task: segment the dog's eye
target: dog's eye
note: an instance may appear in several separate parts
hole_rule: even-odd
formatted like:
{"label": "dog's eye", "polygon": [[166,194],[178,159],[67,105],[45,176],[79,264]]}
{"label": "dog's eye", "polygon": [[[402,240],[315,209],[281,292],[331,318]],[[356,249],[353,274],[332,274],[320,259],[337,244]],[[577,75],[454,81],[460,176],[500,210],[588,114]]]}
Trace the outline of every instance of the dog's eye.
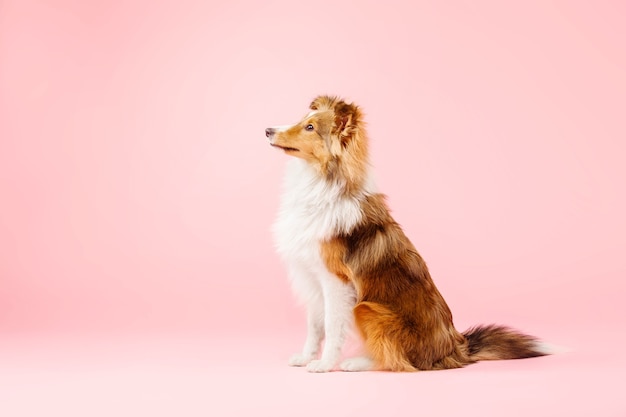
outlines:
{"label": "dog's eye", "polygon": [[311,131],[314,130],[314,126],[312,124],[308,124],[305,128],[307,131]]}

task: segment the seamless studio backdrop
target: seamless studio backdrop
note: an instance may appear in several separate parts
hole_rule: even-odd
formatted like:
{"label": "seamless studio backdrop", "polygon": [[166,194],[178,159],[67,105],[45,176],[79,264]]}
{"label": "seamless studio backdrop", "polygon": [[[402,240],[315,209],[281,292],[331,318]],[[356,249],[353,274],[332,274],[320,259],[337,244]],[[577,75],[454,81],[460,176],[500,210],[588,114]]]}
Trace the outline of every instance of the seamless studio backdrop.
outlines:
{"label": "seamless studio backdrop", "polygon": [[[526,405],[507,414],[571,403],[570,416],[599,410],[614,416],[625,409],[614,384],[626,365],[619,352],[626,340],[624,294],[626,231],[625,160],[626,69],[624,5],[618,2],[472,2],[230,1],[114,1],[104,2],[8,0],[0,2],[0,346],[0,409],[3,415],[35,415],[44,409],[83,413],[106,391],[126,410],[164,412],[189,407],[187,415],[228,406],[233,414],[260,406],[317,412],[331,406],[347,415],[356,408],[335,395],[311,405],[293,391],[288,402],[263,389],[267,378],[292,390],[343,388],[347,377],[356,388],[346,390],[372,413],[381,402],[401,410],[409,406],[384,389],[363,405],[369,383],[410,388],[431,378],[466,399],[484,396],[485,384],[494,390],[507,384],[491,373],[527,387],[540,381],[551,386],[515,397]],[[277,210],[286,156],[269,147],[263,132],[267,126],[297,122],[317,94],[337,94],[363,107],[371,136],[371,159],[379,189],[387,195],[392,212],[428,263],[435,281],[451,307],[458,329],[489,322],[508,324],[567,348],[571,352],[533,361],[480,364],[463,370],[416,376],[379,374],[309,376],[284,364],[304,339],[304,314],[292,297],[285,271],[273,249],[270,228]],[[144,376],[155,370],[186,381],[177,389]],[[250,384],[251,401],[231,402],[239,383],[235,373]],[[119,388],[118,379],[143,388],[139,395]],[[70,400],[76,387],[82,387],[83,402]],[[588,385],[571,383],[576,368]],[[190,380],[175,373],[200,368]],[[444,411],[426,401],[431,416]],[[509,403],[489,402],[499,413]],[[141,398],[161,398],[147,406]],[[546,368],[550,376],[532,377]],[[114,404],[100,412],[116,412]],[[208,401],[202,390],[214,392]],[[21,403],[34,396],[41,401]]]}

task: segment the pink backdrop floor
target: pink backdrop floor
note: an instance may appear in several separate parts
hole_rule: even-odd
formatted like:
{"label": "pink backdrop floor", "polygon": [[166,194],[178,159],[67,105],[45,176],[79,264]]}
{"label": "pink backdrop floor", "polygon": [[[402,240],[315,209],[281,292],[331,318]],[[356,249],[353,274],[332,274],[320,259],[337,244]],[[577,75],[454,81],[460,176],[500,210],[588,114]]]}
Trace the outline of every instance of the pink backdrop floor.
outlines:
{"label": "pink backdrop floor", "polygon": [[378,415],[477,416],[623,416],[626,412],[622,381],[626,362],[618,347],[624,344],[624,335],[604,334],[589,335],[594,339],[574,343],[573,351],[553,356],[528,360],[479,363],[460,370],[399,374],[378,372],[352,373],[308,374],[303,369],[286,367],[285,361],[294,343],[290,338],[223,340],[173,337],[115,340],[109,339],[77,339],[5,340],[0,351],[0,414],[7,416],[109,416],[113,415],[188,416],[244,416],[248,415],[301,416],[374,416]]}

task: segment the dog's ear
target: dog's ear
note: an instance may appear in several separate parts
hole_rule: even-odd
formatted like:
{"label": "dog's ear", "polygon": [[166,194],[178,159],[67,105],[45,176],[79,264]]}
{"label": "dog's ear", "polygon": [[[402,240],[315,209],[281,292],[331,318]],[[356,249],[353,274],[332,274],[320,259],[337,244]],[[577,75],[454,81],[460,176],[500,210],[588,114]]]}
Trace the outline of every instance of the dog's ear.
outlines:
{"label": "dog's ear", "polygon": [[348,138],[355,132],[358,127],[358,123],[360,123],[360,111],[358,106],[341,101],[334,106],[335,119],[335,130],[341,137]]}
{"label": "dog's ear", "polygon": [[326,110],[330,109],[336,100],[332,97],[325,95],[321,95],[317,97],[311,102],[311,103],[309,107],[311,110]]}

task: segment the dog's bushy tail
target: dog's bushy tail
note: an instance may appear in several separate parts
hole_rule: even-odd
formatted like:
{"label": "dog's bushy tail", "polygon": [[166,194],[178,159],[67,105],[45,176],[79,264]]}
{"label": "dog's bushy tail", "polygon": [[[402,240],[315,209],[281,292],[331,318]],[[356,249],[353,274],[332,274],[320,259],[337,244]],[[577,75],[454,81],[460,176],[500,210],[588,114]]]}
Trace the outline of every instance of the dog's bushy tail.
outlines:
{"label": "dog's bushy tail", "polygon": [[535,337],[523,334],[508,327],[495,325],[480,325],[472,328],[463,333],[468,341],[470,358],[476,361],[485,360],[518,359],[542,356],[550,354]]}

